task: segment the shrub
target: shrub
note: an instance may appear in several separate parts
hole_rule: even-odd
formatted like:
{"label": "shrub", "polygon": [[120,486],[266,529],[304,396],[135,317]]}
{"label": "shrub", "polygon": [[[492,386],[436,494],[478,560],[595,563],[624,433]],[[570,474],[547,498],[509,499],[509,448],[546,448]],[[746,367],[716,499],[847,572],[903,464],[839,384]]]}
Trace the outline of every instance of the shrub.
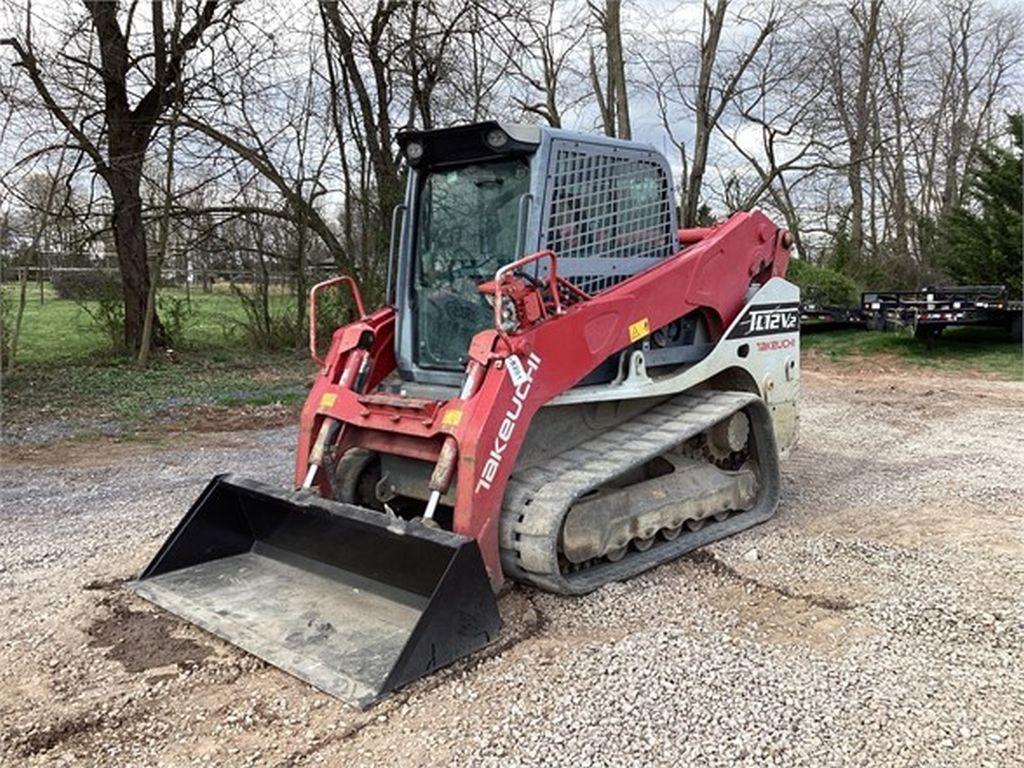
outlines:
{"label": "shrub", "polygon": [[798,259],[791,259],[786,278],[799,286],[804,298],[831,305],[843,305],[856,304],[859,300],[859,291],[853,280],[835,270]]}
{"label": "shrub", "polygon": [[79,306],[88,314],[95,324],[110,342],[112,349],[116,352],[124,352],[124,302],[120,295],[112,295],[108,294],[94,301],[78,301]]}
{"label": "shrub", "polygon": [[[357,317],[353,303],[344,288],[340,286],[319,292],[317,299],[317,338],[322,348],[329,342],[334,332],[338,327],[355,321]],[[298,329],[304,337],[308,332],[308,328]]]}
{"label": "shrub", "polygon": [[257,283],[254,291],[247,290],[235,283],[231,283],[232,291],[238,299],[244,312],[244,318],[233,321],[247,342],[254,348],[270,351],[292,347],[296,344],[295,322],[293,317],[294,305],[289,302],[277,302],[272,300],[268,283]]}
{"label": "shrub", "polygon": [[[300,328],[295,297],[271,296],[268,286],[256,284],[253,290],[244,290],[237,284],[232,284],[233,292],[239,300],[245,317],[234,321],[235,326],[247,342],[255,348],[271,351],[305,346],[308,332],[308,316],[304,316]],[[351,301],[342,288],[319,292],[317,302],[317,339],[323,353],[336,328],[357,319]],[[307,301],[304,293],[301,301]]]}
{"label": "shrub", "polygon": [[51,281],[54,290],[59,298],[78,301],[107,299],[121,295],[121,288],[119,276],[114,273],[97,269],[80,269],[82,270],[55,271],[52,276]]}
{"label": "shrub", "polygon": [[157,294],[157,313],[168,337],[174,344],[181,345],[184,340],[185,330],[194,317],[195,313],[191,303],[185,298],[174,296]]}
{"label": "shrub", "polygon": [[51,284],[59,298],[75,301],[90,318],[100,331],[108,340],[112,349],[116,352],[124,351],[124,304],[119,276],[114,273],[98,269],[55,270],[51,278]]}
{"label": "shrub", "polygon": [[[121,284],[117,275],[103,270],[55,271],[52,278],[53,287],[59,298],[74,300],[89,316],[104,336],[109,340],[114,351],[124,351],[124,308]],[[182,342],[186,328],[194,316],[194,312],[189,302],[183,298],[157,294],[157,313],[169,339],[178,345]]]}

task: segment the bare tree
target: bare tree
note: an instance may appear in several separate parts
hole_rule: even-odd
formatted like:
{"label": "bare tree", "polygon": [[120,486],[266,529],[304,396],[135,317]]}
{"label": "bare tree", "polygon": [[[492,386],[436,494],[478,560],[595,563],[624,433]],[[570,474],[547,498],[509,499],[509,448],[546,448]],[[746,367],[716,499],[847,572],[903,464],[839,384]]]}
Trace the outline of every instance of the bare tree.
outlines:
{"label": "bare tree", "polygon": [[848,223],[848,242],[839,265],[872,280],[888,274],[909,283],[934,277],[933,253],[942,245],[931,240],[937,222],[957,205],[980,147],[995,135],[997,105],[1013,102],[1010,96],[1022,83],[1012,75],[1022,65],[1020,10],[971,0],[945,0],[924,4],[863,0],[847,7],[833,6],[806,15],[805,48],[812,54],[828,95],[812,102],[810,119],[835,148],[830,165],[846,179],[848,203],[840,214]]}
{"label": "bare tree", "polygon": [[875,67],[882,0],[860,0],[847,9],[853,27],[837,23],[824,40],[822,53],[828,63],[831,92],[830,106],[838,117],[847,141],[848,153],[846,172],[851,197],[850,220],[850,249],[852,258],[856,261],[862,260],[864,241],[864,169],[869,149],[868,141],[872,122],[870,96]]}
{"label": "bare tree", "polygon": [[[766,205],[787,221],[802,255],[821,257],[866,279],[895,276],[908,282],[932,273],[937,223],[960,203],[979,153],[1022,92],[1022,11],[999,0],[841,0],[811,6],[780,0],[761,5],[718,0],[656,8],[613,0],[330,0],[284,13],[270,0],[235,7],[206,0],[87,5],[84,10],[42,20],[29,4],[18,9],[18,35],[3,40],[15,66],[0,74],[0,144],[9,160],[0,171],[8,227],[19,243],[12,258],[25,260],[27,242],[85,252],[112,234],[125,292],[126,339],[140,352],[148,322],[157,342],[165,335],[155,309],[154,278],[163,262],[245,273],[265,291],[284,278],[300,296],[323,262],[359,277],[373,298],[382,292],[392,212],[403,201],[405,168],[393,137],[403,127],[431,128],[496,116],[570,128],[598,125],[609,136],[651,138],[651,112],[659,119],[680,177],[680,221],[699,224],[727,209]],[[35,177],[54,180],[51,199],[37,194]],[[269,315],[254,304],[263,337],[271,335]],[[305,304],[300,301],[287,322],[301,326]]]}
{"label": "bare tree", "polygon": [[[358,272],[351,260],[352,249],[340,238],[323,201],[335,190],[330,176],[337,154],[345,157],[343,145],[336,143],[331,121],[321,117],[331,104],[328,82],[319,71],[323,53],[318,49],[319,35],[311,15],[306,26],[293,33],[246,30],[244,34],[226,36],[219,51],[221,71],[217,84],[200,97],[193,97],[189,111],[179,119],[196,140],[205,140],[202,163],[244,166],[234,171],[235,188],[220,193],[220,199],[204,204],[198,213],[286,222],[293,236],[287,260],[296,296],[296,329],[304,326],[310,253],[324,250],[341,270]],[[252,175],[256,175],[275,192],[272,196],[251,193],[258,186]],[[291,71],[287,80],[275,73],[286,67]],[[306,60],[296,61],[298,50]],[[279,41],[288,38],[287,47]]]}
{"label": "bare tree", "polygon": [[593,2],[589,3],[590,11],[604,39],[605,76],[603,85],[598,69],[595,45],[590,45],[589,66],[590,78],[606,135],[630,139],[631,132],[625,62],[623,50],[621,15],[621,0],[606,0],[603,6]]}
{"label": "bare tree", "polygon": [[407,75],[410,89],[408,127],[418,125],[426,130],[436,126],[435,107],[444,105],[438,104],[439,91],[449,84],[453,71],[460,65],[454,58],[460,38],[467,34],[471,23],[480,19],[476,2],[470,1],[454,4],[428,0],[412,0],[408,10],[409,27],[407,52],[398,63]]}
{"label": "bare tree", "polygon": [[[31,4],[26,6],[25,26],[21,37],[4,38],[0,43],[14,51],[16,65],[24,68],[42,103],[72,137],[75,148],[88,156],[110,191],[112,202],[111,220],[124,294],[126,347],[136,351],[142,339],[150,279],[140,186],[144,161],[159,119],[172,103],[176,85],[190,56],[196,51],[208,29],[231,14],[232,2],[218,14],[217,0],[208,0],[193,12],[187,12],[181,2],[174,4],[174,20],[169,31],[165,24],[163,2],[153,2],[149,52],[132,51],[134,4],[123,15],[115,2],[87,2],[86,7],[95,43],[94,54],[84,59],[66,50],[52,55],[78,67],[61,71],[74,79],[57,87],[88,93],[89,102],[79,114],[69,113],[52,87],[44,59],[37,51],[33,41],[33,18]],[[153,317],[154,338],[162,342],[164,334],[158,318]],[[79,38],[86,33],[79,27],[72,32]],[[132,105],[132,95],[141,89],[141,95]]]}
{"label": "bare tree", "polygon": [[473,2],[467,4],[469,14],[462,34],[454,38],[452,57],[455,63],[448,69],[447,78],[451,94],[445,106],[447,114],[452,121],[478,122],[486,118],[512,116],[512,107],[505,95],[507,91],[508,73],[512,68],[514,56],[511,46],[495,43],[495,39],[506,33],[508,23],[516,6],[505,2]]}
{"label": "bare tree", "polygon": [[339,2],[325,2],[320,7],[327,34],[327,56],[336,58],[339,71],[342,75],[341,87],[343,94],[335,94],[335,99],[343,95],[350,113],[360,126],[361,147],[372,170],[376,205],[373,213],[379,226],[375,227],[380,233],[375,244],[382,250],[386,249],[387,237],[386,221],[392,209],[402,200],[401,176],[398,159],[393,144],[392,116],[395,66],[394,37],[404,3],[399,0],[379,0],[367,21]]}
{"label": "bare tree", "polygon": [[[746,72],[778,25],[779,8],[773,3],[762,9],[757,17],[729,16],[729,0],[718,0],[713,7],[708,1],[703,4],[701,32],[695,45],[684,39],[661,37],[651,41],[650,48],[642,57],[665,129],[680,153],[683,180],[680,219],[684,227],[697,224],[712,136],[730,105],[740,92]],[[723,32],[729,19],[749,30],[750,35],[736,36],[739,45],[726,50],[722,44]],[[688,151],[687,143],[679,136],[677,127],[683,119],[693,124],[692,150]],[[693,52],[691,56],[680,56],[680,50]],[[688,116],[681,119],[680,112]]]}
{"label": "bare tree", "polygon": [[564,113],[585,98],[576,86],[583,80],[574,66],[574,59],[588,32],[585,7],[553,0],[532,0],[514,8],[502,20],[502,34],[495,38],[495,44],[503,47],[510,65],[509,75],[514,85],[512,100],[527,115],[539,118],[552,127],[562,127]]}
{"label": "bare tree", "polygon": [[795,240],[797,251],[805,256],[808,251],[803,239],[803,225],[794,195],[796,189],[812,176],[836,171],[831,158],[835,148],[816,129],[812,105],[820,98],[825,86],[821,78],[815,75],[816,64],[808,49],[797,44],[806,31],[802,24],[794,23],[767,39],[763,47],[763,55],[750,65],[725,120],[719,122],[716,127],[736,153],[746,160],[753,172],[749,180],[734,174],[729,180],[734,197],[731,209],[746,210],[764,203],[778,211]]}

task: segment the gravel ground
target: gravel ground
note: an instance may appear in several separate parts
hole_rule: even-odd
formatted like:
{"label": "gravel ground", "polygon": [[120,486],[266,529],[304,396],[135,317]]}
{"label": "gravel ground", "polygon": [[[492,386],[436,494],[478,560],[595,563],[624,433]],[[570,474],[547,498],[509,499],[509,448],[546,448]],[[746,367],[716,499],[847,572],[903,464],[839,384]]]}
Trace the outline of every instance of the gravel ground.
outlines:
{"label": "gravel ground", "polygon": [[361,714],[129,595],[122,583],[138,572],[213,473],[235,469],[258,478],[289,478],[294,429],[203,435],[170,447],[110,443],[59,447],[42,456],[11,456],[4,462],[0,519],[0,601],[6,608],[0,636],[0,763],[14,765],[281,765],[615,765],[1004,766],[1024,764],[1024,436],[1021,429],[1024,384],[835,369],[805,372],[801,443],[784,465],[784,502],[773,521],[625,584],[612,585],[584,598],[564,599],[517,587],[500,599],[505,628],[498,643]]}

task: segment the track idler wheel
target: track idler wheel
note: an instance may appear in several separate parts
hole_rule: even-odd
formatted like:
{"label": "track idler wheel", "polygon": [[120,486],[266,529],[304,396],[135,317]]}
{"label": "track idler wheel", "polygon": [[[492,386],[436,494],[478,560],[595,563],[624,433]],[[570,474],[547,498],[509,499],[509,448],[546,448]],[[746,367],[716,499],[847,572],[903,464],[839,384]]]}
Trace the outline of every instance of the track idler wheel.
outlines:
{"label": "track idler wheel", "polygon": [[611,562],[618,562],[625,556],[628,550],[628,545],[627,545],[611,550],[605,553],[606,559]]}
{"label": "track idler wheel", "polygon": [[632,543],[633,547],[638,551],[643,552],[648,550],[653,544],[655,539],[654,535],[646,538],[638,538],[633,540]]}
{"label": "track idler wheel", "polygon": [[673,541],[679,536],[682,531],[683,525],[679,525],[674,527],[662,529],[660,535],[667,541]]}

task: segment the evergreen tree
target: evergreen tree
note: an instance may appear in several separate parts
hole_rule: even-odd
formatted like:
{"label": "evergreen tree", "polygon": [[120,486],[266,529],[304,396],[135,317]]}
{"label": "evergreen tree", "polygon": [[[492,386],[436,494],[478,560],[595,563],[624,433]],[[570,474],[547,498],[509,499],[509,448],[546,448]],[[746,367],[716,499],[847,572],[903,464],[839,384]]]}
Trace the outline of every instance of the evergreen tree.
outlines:
{"label": "evergreen tree", "polygon": [[1009,126],[1012,136],[1012,145],[1008,147],[992,144],[981,151],[977,168],[969,187],[965,202],[944,221],[941,229],[946,246],[942,258],[942,266],[952,279],[960,284],[1005,284],[1014,298],[1020,298],[1022,286],[1022,208],[1024,201],[1022,190],[1024,147],[1024,113],[1009,115]]}

